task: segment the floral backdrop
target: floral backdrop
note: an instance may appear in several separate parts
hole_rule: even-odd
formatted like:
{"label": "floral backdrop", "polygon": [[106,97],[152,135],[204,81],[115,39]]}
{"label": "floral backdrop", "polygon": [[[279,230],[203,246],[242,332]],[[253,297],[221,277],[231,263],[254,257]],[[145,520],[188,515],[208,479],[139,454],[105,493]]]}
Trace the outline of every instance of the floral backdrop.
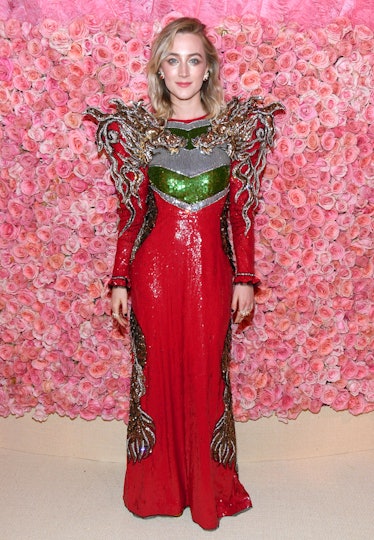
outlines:
{"label": "floral backdrop", "polygon": [[[111,2],[101,2],[103,18],[86,14],[99,1],[85,1],[86,11],[79,13],[76,2],[40,2],[27,2],[0,2],[0,196],[0,416],[23,415],[30,410],[36,420],[45,420],[50,413],[84,418],[127,419],[131,364],[128,332],[122,334],[111,318],[107,286],[116,249],[116,199],[105,156],[98,157],[94,140],[95,125],[83,116],[88,105],[108,109],[113,96],[128,101],[147,98],[145,72],[151,38],[169,20],[187,12],[167,9],[173,2],[143,2],[143,16],[126,18],[133,2],[117,2],[117,13]],[[374,59],[373,16],[367,11],[348,11],[353,2],[323,2],[317,9],[332,3],[342,9],[329,12],[330,20],[309,16],[309,26],[299,17],[284,21],[284,13],[275,10],[273,20],[264,19],[257,1],[251,13],[238,9],[249,2],[230,2],[232,15],[219,11],[208,32],[222,58],[222,77],[227,97],[262,95],[267,103],[278,99],[286,106],[286,114],[276,116],[277,136],[262,183],[262,197],[255,222],[257,272],[261,278],[252,325],[246,328],[234,327],[232,374],[235,419],[242,421],[276,414],[280,420],[294,419],[303,409],[317,413],[323,405],[357,414],[374,410],[372,215],[373,211]],[[157,4],[159,17],[146,17],[152,10]],[[298,2],[288,2],[296,10]]]}

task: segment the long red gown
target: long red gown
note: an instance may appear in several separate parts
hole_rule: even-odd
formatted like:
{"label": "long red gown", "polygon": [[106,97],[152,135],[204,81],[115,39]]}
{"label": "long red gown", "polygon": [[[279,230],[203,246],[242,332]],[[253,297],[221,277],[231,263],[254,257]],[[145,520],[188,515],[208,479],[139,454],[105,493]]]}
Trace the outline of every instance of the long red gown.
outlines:
{"label": "long red gown", "polygon": [[[245,114],[250,120],[245,154],[238,152],[236,160],[231,160],[223,140],[205,139],[212,147],[204,152],[201,143],[204,136],[215,137],[210,120],[203,118],[188,122],[170,121],[166,128],[182,142],[176,153],[168,147],[174,140],[155,145],[138,178],[127,162],[131,155],[127,120],[119,114],[102,116],[99,136],[110,158],[112,174],[120,193],[118,246],[111,285],[130,287],[132,304],[131,323],[134,361],[128,434],[128,459],[124,490],[124,501],[129,510],[139,516],[165,515],[178,516],[189,506],[193,520],[205,529],[216,529],[222,516],[231,515],[251,507],[250,497],[237,477],[236,446],[228,368],[231,339],[231,303],[233,282],[256,282],[253,266],[253,228],[251,223],[254,200],[247,202],[254,192],[253,183],[259,180],[271,134],[271,116],[247,109]],[[230,252],[227,225],[229,216],[235,253],[235,267]],[[128,195],[132,189],[131,204],[125,204],[123,194]],[[240,179],[245,174],[252,183],[249,187]],[[127,184],[121,184],[125,176]]]}

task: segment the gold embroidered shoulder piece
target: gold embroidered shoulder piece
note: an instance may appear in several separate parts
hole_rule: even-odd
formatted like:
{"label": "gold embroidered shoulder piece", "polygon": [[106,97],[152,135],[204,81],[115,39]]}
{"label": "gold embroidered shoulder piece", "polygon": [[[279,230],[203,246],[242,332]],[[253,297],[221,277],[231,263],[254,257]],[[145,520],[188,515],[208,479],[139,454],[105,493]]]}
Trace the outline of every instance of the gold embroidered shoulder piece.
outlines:
{"label": "gold embroidered shoulder piece", "polygon": [[241,186],[236,195],[236,201],[245,192],[247,197],[242,210],[242,214],[246,227],[246,234],[251,226],[251,221],[248,215],[248,210],[253,205],[257,207],[261,176],[266,164],[266,153],[273,144],[275,130],[273,120],[275,112],[284,110],[284,106],[277,102],[267,106],[261,106],[261,98],[251,98],[246,101],[240,101],[235,97],[219,115],[212,120],[211,130],[192,141],[195,146],[205,153],[210,153],[215,146],[221,145],[225,146],[229,156],[234,162],[232,175],[240,180]]}
{"label": "gold embroidered shoulder piece", "polygon": [[[90,108],[85,112],[99,123],[96,135],[96,140],[99,151],[105,151],[110,161],[111,174],[117,190],[130,213],[129,219],[124,230],[128,228],[133,221],[135,214],[134,199],[140,206],[139,193],[139,187],[145,178],[143,170],[149,163],[155,148],[165,147],[172,153],[177,152],[186,144],[183,139],[172,134],[165,129],[163,121],[159,120],[146,109],[141,101],[127,107],[120,99],[115,99],[110,102],[114,104],[116,110],[107,114],[95,108]],[[120,168],[114,148],[118,143],[121,149],[120,153],[123,163]],[[117,125],[119,129],[113,129],[113,124]]]}

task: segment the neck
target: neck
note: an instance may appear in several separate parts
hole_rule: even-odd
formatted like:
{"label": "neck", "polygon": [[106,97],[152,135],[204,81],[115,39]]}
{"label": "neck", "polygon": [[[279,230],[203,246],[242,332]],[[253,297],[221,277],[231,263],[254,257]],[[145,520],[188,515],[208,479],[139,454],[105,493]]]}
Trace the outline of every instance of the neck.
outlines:
{"label": "neck", "polygon": [[207,114],[207,112],[204,107],[200,99],[195,103],[193,103],[189,100],[183,101],[179,101],[176,103],[172,103],[172,111],[173,109],[172,117],[176,119],[184,120],[188,120],[201,117]]}

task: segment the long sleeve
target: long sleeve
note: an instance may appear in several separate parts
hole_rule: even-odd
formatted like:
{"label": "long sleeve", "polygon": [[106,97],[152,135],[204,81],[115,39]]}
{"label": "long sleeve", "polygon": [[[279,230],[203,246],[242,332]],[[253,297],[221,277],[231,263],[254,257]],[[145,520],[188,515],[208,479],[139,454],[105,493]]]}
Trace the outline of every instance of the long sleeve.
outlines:
{"label": "long sleeve", "polygon": [[246,232],[246,226],[242,215],[242,211],[246,197],[246,193],[242,193],[236,202],[235,197],[241,187],[238,184],[238,179],[232,176],[231,178],[230,199],[230,219],[235,257],[236,269],[234,279],[234,283],[251,283],[255,284],[260,281],[255,274],[254,251],[254,227],[253,223],[254,217],[254,204],[248,209],[248,216],[251,221],[250,229]]}
{"label": "long sleeve", "polygon": [[262,107],[260,98],[254,98],[244,101],[234,98],[227,106],[224,111],[213,120],[211,131],[201,137],[197,144],[202,152],[209,153],[209,148],[220,145],[225,147],[231,160],[230,190],[229,197],[229,213],[236,267],[234,282],[258,283],[259,279],[255,276],[254,265],[254,212],[257,206],[260,183],[266,164],[266,155],[269,149],[273,145],[274,131],[274,114],[285,109],[280,103],[274,103]]}
{"label": "long sleeve", "polygon": [[[148,178],[143,169],[144,177],[143,182],[137,187],[137,191],[132,198],[132,209],[124,203],[122,195],[117,188],[118,204],[118,214],[119,218],[118,227],[118,236],[116,254],[113,269],[112,276],[109,282],[109,287],[120,286],[129,288],[131,286],[129,272],[131,256],[134,244],[143,223],[147,207],[146,202],[148,187]],[[108,126],[109,132],[114,132],[118,133],[118,142],[111,143],[111,156],[110,154],[112,176],[118,176],[123,174],[123,166],[128,155],[121,143],[119,127],[117,123],[114,122]],[[129,174],[126,180],[130,185],[127,189],[131,192],[131,181],[133,180]]]}
{"label": "long sleeve", "polygon": [[267,151],[266,140],[264,136],[264,124],[259,118],[258,120],[242,159],[233,161],[231,168],[230,191],[230,218],[236,266],[236,272],[234,278],[234,283],[259,283],[259,279],[255,276],[254,246],[254,215],[257,202],[257,193],[265,165],[265,156]]}

